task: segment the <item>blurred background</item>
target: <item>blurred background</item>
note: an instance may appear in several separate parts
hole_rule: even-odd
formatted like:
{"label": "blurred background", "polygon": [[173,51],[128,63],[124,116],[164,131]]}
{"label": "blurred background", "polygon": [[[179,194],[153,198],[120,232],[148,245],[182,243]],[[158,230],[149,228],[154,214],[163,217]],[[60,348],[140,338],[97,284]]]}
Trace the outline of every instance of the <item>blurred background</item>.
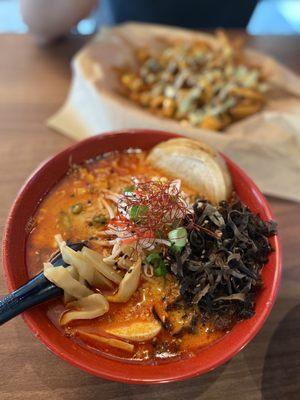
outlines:
{"label": "blurred background", "polygon": [[[277,35],[275,34],[285,35],[300,34],[300,0],[259,0],[253,9],[250,19],[247,24],[247,30],[249,34],[258,35]],[[19,0],[0,0],[0,33],[10,32],[11,33],[24,33],[28,30],[21,17],[19,6]],[[114,14],[112,8],[114,3],[122,3],[122,1],[116,1],[102,0],[101,5],[101,14],[100,7],[91,15],[87,18],[81,21],[77,26],[75,31],[81,34],[92,34],[103,24],[112,24],[116,22],[113,16]],[[123,0],[124,10],[129,8],[133,3]],[[136,8],[138,3],[134,2]],[[231,13],[234,14],[234,8]],[[174,0],[175,4],[178,1]],[[238,1],[243,2],[243,0]]]}

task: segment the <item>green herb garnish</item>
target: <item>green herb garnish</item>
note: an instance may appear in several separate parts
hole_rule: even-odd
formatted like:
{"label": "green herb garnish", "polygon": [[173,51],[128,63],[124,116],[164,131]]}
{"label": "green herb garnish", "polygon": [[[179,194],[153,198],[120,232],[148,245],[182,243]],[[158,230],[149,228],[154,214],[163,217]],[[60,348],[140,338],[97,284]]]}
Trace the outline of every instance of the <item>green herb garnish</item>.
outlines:
{"label": "green herb garnish", "polygon": [[170,247],[170,252],[175,255],[178,254],[178,255],[182,252],[183,248],[184,247],[175,246],[177,245],[173,244]]}
{"label": "green herb garnish", "polygon": [[136,223],[139,223],[141,220],[146,214],[149,208],[147,206],[141,205],[135,205],[131,207],[129,217],[130,215],[130,219]]}
{"label": "green herb garnish", "polygon": [[155,235],[157,238],[162,239],[163,237],[163,231],[159,229],[155,231]]}
{"label": "green herb garnish", "polygon": [[161,261],[157,267],[155,268],[154,269],[154,275],[158,277],[164,277],[167,273],[167,268],[163,260],[161,260]]}
{"label": "green herb garnish", "polygon": [[172,223],[172,229],[176,229],[180,226],[181,222],[181,220],[179,219],[175,219]]}
{"label": "green herb garnish", "polygon": [[71,206],[71,212],[76,215],[81,213],[83,210],[83,204],[81,203],[77,203]]}
{"label": "green herb garnish", "polygon": [[136,191],[136,186],[132,185],[131,186],[125,187],[123,191],[126,195],[126,193],[132,193],[135,189]]}
{"label": "green herb garnish", "polygon": [[148,255],[146,259],[148,263],[154,266],[158,265],[158,263],[162,260],[160,254],[156,252],[153,252]]}
{"label": "green herb garnish", "polygon": [[154,268],[154,275],[159,277],[160,276],[165,276],[167,273],[167,268],[165,263],[162,259],[159,253],[155,252],[153,252],[148,255],[146,259],[148,263],[152,265]]}
{"label": "green herb garnish", "polygon": [[102,214],[97,214],[99,215],[94,216],[92,222],[93,225],[97,227],[106,225],[108,221],[108,218]]}

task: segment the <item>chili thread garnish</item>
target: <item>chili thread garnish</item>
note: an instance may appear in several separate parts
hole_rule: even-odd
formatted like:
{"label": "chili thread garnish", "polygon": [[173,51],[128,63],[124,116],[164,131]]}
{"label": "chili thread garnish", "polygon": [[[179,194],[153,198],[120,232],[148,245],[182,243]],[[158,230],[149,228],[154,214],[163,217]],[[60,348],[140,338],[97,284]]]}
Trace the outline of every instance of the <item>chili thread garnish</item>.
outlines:
{"label": "chili thread garnish", "polygon": [[[150,239],[154,240],[167,238],[168,233],[172,228],[174,222],[183,221],[189,211],[188,206],[180,190],[178,181],[162,180],[152,180],[143,182],[134,182],[134,186],[129,188],[133,191],[122,193],[118,204],[119,218],[122,222],[122,230],[129,232],[139,240],[145,240],[146,236]],[[115,223],[120,226],[116,219]],[[159,231],[159,237],[156,235]]]}

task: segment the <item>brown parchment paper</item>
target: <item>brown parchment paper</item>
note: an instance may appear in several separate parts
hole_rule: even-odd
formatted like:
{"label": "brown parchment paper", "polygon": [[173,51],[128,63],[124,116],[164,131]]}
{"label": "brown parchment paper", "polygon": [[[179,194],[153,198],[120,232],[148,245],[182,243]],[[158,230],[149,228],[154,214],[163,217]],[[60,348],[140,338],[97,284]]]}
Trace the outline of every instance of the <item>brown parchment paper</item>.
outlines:
{"label": "brown parchment paper", "polygon": [[215,132],[192,127],[183,127],[179,122],[158,117],[140,108],[119,94],[121,90],[116,69],[122,67],[134,64],[133,49],[137,46],[158,46],[164,39],[181,38],[189,40],[199,38],[209,41],[214,46],[218,46],[212,35],[156,25],[130,23],[104,29],[74,57],[72,64],[73,76],[70,91],[65,103],[59,111],[48,120],[48,126],[77,140],[106,131],[133,128],[148,128],[164,130],[179,133],[192,138],[206,141],[230,157],[248,173],[264,193],[286,199],[300,201],[300,78],[270,57],[251,50],[245,51],[249,60],[261,65],[276,89],[266,108],[261,112],[231,125],[223,132]]}

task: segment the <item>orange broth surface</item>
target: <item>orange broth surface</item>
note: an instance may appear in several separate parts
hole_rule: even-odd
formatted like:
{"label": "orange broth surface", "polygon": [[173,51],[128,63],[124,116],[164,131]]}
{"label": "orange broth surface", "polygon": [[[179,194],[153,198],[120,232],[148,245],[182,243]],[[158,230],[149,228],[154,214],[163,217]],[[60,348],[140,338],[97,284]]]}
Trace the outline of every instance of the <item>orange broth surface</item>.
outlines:
{"label": "orange broth surface", "polygon": [[[142,151],[129,151],[120,153],[111,153],[95,160],[90,160],[78,167],[73,165],[70,171],[50,192],[41,203],[34,217],[33,227],[27,242],[27,263],[29,274],[33,276],[40,272],[44,263],[58,249],[53,236],[59,233],[67,240],[74,242],[85,240],[89,240],[89,246],[105,255],[109,255],[109,249],[100,246],[97,242],[97,233],[105,227],[94,226],[92,222],[95,215],[106,212],[99,200],[99,193],[106,189],[116,193],[122,193],[124,188],[132,184],[132,177],[147,179],[163,176],[160,172],[152,168],[146,161],[147,153]],[[142,278],[138,289],[127,303],[110,303],[109,312],[96,319],[74,321],[66,327],[59,326],[59,317],[64,308],[62,300],[52,301],[47,308],[47,313],[50,320],[67,335],[92,351],[99,351],[112,356],[135,360],[150,361],[191,354],[197,350],[209,345],[224,335],[224,331],[218,331],[209,323],[205,324],[198,322],[195,333],[189,333],[182,328],[189,315],[182,315],[178,318],[178,311],[171,312],[169,316],[173,327],[171,331],[163,328],[155,338],[144,342],[134,342],[134,352],[130,353],[78,335],[77,330],[98,335],[106,329],[124,326],[130,322],[139,321],[154,321],[153,307],[163,313],[167,304],[175,300],[179,293],[177,281],[173,275],[167,273],[166,277]],[[79,214],[74,214],[70,211],[72,206],[79,203],[84,207]],[[190,196],[196,195],[189,188],[183,186],[184,192]]]}

